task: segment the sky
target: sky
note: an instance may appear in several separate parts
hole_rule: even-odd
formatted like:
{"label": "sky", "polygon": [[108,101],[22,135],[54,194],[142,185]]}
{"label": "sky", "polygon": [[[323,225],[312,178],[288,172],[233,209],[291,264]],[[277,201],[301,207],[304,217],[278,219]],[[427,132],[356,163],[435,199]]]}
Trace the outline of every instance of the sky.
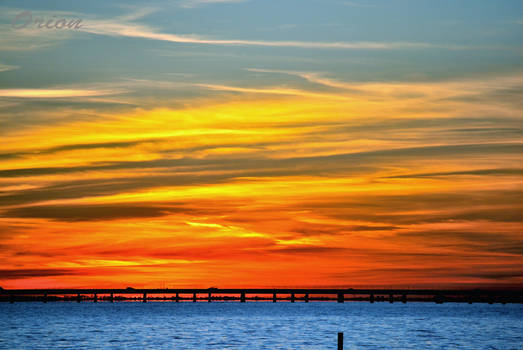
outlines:
{"label": "sky", "polygon": [[523,287],[523,2],[507,0],[329,0],[27,1],[1,0],[0,5],[0,284],[3,288],[132,287],[436,287]]}

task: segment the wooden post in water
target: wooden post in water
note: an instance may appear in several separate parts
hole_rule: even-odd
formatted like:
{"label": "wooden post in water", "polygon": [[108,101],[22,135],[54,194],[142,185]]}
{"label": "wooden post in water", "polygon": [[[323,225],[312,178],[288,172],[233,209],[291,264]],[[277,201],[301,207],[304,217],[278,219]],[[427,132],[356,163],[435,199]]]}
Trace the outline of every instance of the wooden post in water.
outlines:
{"label": "wooden post in water", "polygon": [[407,296],[408,295],[404,294],[402,296],[402,303],[407,303]]}
{"label": "wooden post in water", "polygon": [[337,298],[337,302],[340,303],[344,303],[344,294],[342,293],[338,293]]}
{"label": "wooden post in water", "polygon": [[98,300],[98,297],[96,293],[95,293],[93,297],[93,301],[95,304]]}
{"label": "wooden post in water", "polygon": [[294,303],[295,301],[295,294],[293,293],[291,293],[291,303]]}
{"label": "wooden post in water", "polygon": [[369,299],[370,303],[374,303],[375,299],[374,294],[370,294],[370,295]]}
{"label": "wooden post in water", "polygon": [[393,294],[389,294],[389,302],[392,303],[394,302],[394,295]]}
{"label": "wooden post in water", "polygon": [[307,292],[304,297],[304,300],[307,304],[309,301],[309,295]]}
{"label": "wooden post in water", "polygon": [[343,332],[338,332],[338,350],[343,350]]}
{"label": "wooden post in water", "polygon": [[208,302],[211,302],[212,298],[212,293],[210,292],[208,292]]}
{"label": "wooden post in water", "polygon": [[273,302],[276,303],[277,301],[277,294],[275,291],[273,294]]}
{"label": "wooden post in water", "polygon": [[12,294],[10,294],[9,299],[10,303],[14,303],[14,295]]}
{"label": "wooden post in water", "polygon": [[147,301],[147,293],[143,293],[143,302],[146,303]]}
{"label": "wooden post in water", "polygon": [[193,302],[196,302],[197,301],[197,297],[195,291],[193,294]]}
{"label": "wooden post in water", "polygon": [[77,294],[77,302],[80,303],[81,301],[81,295],[79,294]]}
{"label": "wooden post in water", "polygon": [[45,293],[43,297],[43,302],[46,303],[47,303],[47,293]]}
{"label": "wooden post in water", "polygon": [[176,298],[176,302],[179,302],[180,300],[179,294],[177,291],[176,296],[175,300]]}
{"label": "wooden post in water", "polygon": [[110,293],[110,302],[113,303],[114,301],[114,294],[112,293]]}
{"label": "wooden post in water", "polygon": [[240,302],[245,303],[246,301],[246,297],[245,292],[241,292],[240,301]]}

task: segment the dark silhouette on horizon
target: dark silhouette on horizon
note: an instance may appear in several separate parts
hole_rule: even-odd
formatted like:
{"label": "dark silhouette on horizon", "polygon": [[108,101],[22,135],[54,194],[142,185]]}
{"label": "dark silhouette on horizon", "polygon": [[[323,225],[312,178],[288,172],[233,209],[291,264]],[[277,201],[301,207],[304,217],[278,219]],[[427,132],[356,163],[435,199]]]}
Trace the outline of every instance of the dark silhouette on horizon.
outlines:
{"label": "dark silhouette on horizon", "polygon": [[341,303],[347,301],[390,302],[388,303],[414,301],[434,302],[440,304],[447,302],[487,303],[523,303],[523,290],[496,290],[474,289],[463,290],[425,289],[361,289],[303,288],[226,288],[222,289],[215,287],[204,289],[200,288],[160,289],[141,289],[130,287],[123,289],[4,289],[0,286],[0,302],[37,301],[94,301],[136,300],[145,302],[152,300],[190,301],[194,302],[201,301],[238,301],[242,302],[251,301],[288,301],[292,302],[301,301],[307,303],[311,301],[334,301]]}

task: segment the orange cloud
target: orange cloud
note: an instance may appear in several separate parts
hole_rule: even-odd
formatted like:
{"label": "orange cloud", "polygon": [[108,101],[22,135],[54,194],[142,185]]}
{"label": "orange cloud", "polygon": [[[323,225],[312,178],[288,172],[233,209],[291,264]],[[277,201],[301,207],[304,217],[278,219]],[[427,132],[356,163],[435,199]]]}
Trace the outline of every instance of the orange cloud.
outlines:
{"label": "orange cloud", "polygon": [[[259,98],[265,89],[234,90],[248,95],[222,103],[175,109],[164,108],[96,114],[95,120],[68,120],[5,133],[0,150],[0,285],[5,288],[34,286],[75,287],[106,286],[242,286],[485,285],[522,283],[521,210],[521,144],[512,134],[485,117],[463,117],[462,111],[474,109],[471,102],[444,99],[454,96],[453,87],[441,85],[438,91],[420,87],[421,95],[402,98],[394,95],[398,90],[378,85],[359,87],[365,94],[343,92],[339,99],[315,98],[301,94]],[[422,103],[427,103],[429,110],[418,112]],[[508,125],[515,120],[505,115]]]}

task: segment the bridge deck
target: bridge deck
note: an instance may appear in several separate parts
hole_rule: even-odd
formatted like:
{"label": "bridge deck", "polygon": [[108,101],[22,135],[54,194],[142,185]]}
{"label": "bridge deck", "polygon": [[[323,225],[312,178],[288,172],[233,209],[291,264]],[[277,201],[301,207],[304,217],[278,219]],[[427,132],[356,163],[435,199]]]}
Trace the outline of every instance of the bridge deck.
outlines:
{"label": "bridge deck", "polygon": [[158,289],[140,289],[136,288],[116,289],[110,289],[102,288],[100,289],[0,289],[0,295],[66,295],[89,294],[174,294],[201,294],[205,293],[220,294],[271,294],[275,293],[280,294],[287,294],[334,295],[341,294],[368,295],[372,294],[377,295],[410,295],[423,296],[446,295],[464,296],[475,295],[510,296],[522,296],[523,290],[484,290],[476,289],[472,290],[418,289],[332,289],[310,288],[277,288],[273,289],[265,288],[227,288],[223,289],[215,288],[182,288],[172,289],[168,288]]}

